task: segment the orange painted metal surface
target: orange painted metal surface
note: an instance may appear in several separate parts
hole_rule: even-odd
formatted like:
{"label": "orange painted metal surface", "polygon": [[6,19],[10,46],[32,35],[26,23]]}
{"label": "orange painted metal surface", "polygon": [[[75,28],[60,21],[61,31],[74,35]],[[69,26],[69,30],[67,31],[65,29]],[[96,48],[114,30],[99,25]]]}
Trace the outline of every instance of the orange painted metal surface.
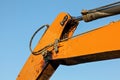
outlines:
{"label": "orange painted metal surface", "polygon": [[[100,28],[93,30],[78,36],[67,40],[60,43],[59,44],[59,50],[58,54],[54,54],[53,56],[53,60],[57,61],[58,59],[59,63],[68,65],[81,63],[82,62],[91,62],[88,60],[94,61],[107,59],[120,58],[120,21],[116,21],[118,22],[112,22],[109,24]],[[94,59],[92,59],[92,58],[96,58]],[[90,56],[91,58],[90,60]]]}
{"label": "orange painted metal surface", "polygon": [[[53,23],[52,24],[44,34],[38,43],[34,50],[35,51],[37,51],[43,48],[49,44],[54,43],[56,39],[60,39],[69,38],[71,39],[64,40],[66,41],[58,42],[57,48],[58,46],[58,52],[55,52],[54,47],[55,46],[48,48],[48,51],[50,51],[52,55],[50,60],[49,64],[45,62],[45,61],[44,57],[40,54],[41,55],[35,55],[31,54],[19,74],[17,78],[17,80],[48,80],[50,77],[52,75],[59,65],[59,64],[72,65],[80,63],[103,60],[107,59],[120,58],[120,35],[119,37],[120,31],[120,21],[110,23],[110,24],[97,29],[83,34],[75,37],[73,38],[70,38],[76,29],[78,22],[72,20],[70,15],[66,13],[60,13]],[[67,15],[67,19],[66,17]]]}
{"label": "orange painted metal surface", "polygon": [[[71,17],[66,13],[60,13],[55,20],[48,29],[45,34],[44,34],[35,48],[34,51],[37,51],[43,48],[47,45],[54,42],[56,40],[54,39],[58,39],[60,38],[66,24],[66,22],[68,22],[69,19],[70,21]],[[17,80],[36,80],[44,68],[44,67],[46,64],[44,60],[42,55],[35,55],[31,54],[30,56],[23,67],[19,74],[17,78]],[[67,14],[68,18],[66,21],[65,23],[64,21],[64,23],[63,27],[60,23],[64,18]]]}
{"label": "orange painted metal surface", "polygon": [[[92,13],[91,9],[90,15],[87,14],[89,11],[85,11],[83,16],[81,17],[72,17],[68,14],[63,12],[64,13],[60,13],[44,34],[38,43],[33,52],[37,52],[41,50],[42,50],[39,55],[37,55],[31,54],[19,74],[16,80],[48,80],[60,64],[69,65],[73,65],[81,63],[96,61],[112,59],[116,58],[120,58],[120,21],[112,22],[109,24],[100,28],[93,30],[77,36],[73,37],[71,37],[73,34],[79,22],[78,21],[80,20],[89,21],[104,17],[112,15],[119,14],[120,13],[119,10],[117,10],[115,9],[119,9],[119,6],[115,7],[116,8],[109,9],[109,7],[104,9],[105,6],[96,9],[96,11],[94,8]],[[51,44],[52,42],[52,46],[50,46],[46,49],[44,49],[47,45]],[[115,10],[113,13],[112,14],[111,10]],[[111,4],[107,6],[114,5],[112,4]],[[101,12],[97,12],[97,10],[100,11]],[[118,4],[116,3],[115,3],[113,4]],[[109,13],[110,10],[110,15]]]}

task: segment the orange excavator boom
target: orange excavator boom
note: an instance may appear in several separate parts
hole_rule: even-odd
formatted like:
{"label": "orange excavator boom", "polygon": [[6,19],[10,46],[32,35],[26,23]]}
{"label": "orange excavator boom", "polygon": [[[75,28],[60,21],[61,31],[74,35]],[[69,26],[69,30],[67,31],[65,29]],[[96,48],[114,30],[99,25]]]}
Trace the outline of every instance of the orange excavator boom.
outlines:
{"label": "orange excavator boom", "polygon": [[[112,59],[116,58],[120,58],[120,36],[119,38],[120,30],[120,21],[112,22],[109,24],[105,26],[98,28],[94,30],[90,31],[74,36],[72,36],[79,23],[79,21],[83,20],[87,22],[100,18],[106,17],[108,16],[120,14],[120,2],[115,2],[117,3],[109,4],[109,5],[98,8],[91,10],[84,10],[82,13],[83,16],[81,17],[73,17],[67,13],[65,13],[63,12],[59,14],[50,26],[49,25],[45,25],[38,29],[32,37],[30,41],[30,49],[32,53],[29,57],[19,74],[16,80],[49,80],[52,75],[58,67],[60,64],[67,65],[72,65],[89,62],[96,61]],[[45,26],[47,26],[47,29],[41,38],[34,50],[31,49],[32,41],[37,32],[43,28]]]}

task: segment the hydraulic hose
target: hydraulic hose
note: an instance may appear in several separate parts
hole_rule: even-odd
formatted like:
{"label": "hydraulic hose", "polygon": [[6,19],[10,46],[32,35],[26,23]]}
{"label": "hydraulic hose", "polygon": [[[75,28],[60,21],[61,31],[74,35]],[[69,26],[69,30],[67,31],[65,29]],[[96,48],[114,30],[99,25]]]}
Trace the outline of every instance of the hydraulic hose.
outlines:
{"label": "hydraulic hose", "polygon": [[120,14],[120,1],[115,3],[114,3],[104,6],[94,9],[90,10],[84,10],[81,12],[82,16],[79,16],[75,18],[76,20],[80,21],[81,20],[85,20],[83,21],[87,22],[101,18],[102,18],[115,15]]}

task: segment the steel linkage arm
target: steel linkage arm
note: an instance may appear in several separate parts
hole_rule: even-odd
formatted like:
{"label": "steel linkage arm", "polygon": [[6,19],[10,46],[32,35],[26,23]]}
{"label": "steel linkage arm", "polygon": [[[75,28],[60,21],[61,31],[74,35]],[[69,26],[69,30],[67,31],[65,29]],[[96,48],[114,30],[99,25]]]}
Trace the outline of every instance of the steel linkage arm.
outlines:
{"label": "steel linkage arm", "polygon": [[65,41],[63,39],[63,41],[59,43],[59,49],[58,53],[53,55],[53,62],[56,62],[60,64],[69,65],[74,65],[76,64],[89,62],[96,61],[112,59],[116,58],[120,58],[120,21],[116,21],[118,22],[112,22],[109,24],[100,28],[90,31],[81,35],[79,35],[70,39],[69,39]]}

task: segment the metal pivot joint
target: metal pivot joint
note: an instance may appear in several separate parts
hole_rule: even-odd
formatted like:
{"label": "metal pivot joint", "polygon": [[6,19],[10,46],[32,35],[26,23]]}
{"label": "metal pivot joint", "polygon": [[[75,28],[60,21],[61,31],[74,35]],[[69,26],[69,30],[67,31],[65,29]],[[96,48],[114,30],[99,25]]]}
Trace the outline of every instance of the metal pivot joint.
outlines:
{"label": "metal pivot joint", "polygon": [[46,50],[44,50],[41,54],[43,57],[45,61],[46,62],[47,62],[51,59],[52,53],[50,51]]}

